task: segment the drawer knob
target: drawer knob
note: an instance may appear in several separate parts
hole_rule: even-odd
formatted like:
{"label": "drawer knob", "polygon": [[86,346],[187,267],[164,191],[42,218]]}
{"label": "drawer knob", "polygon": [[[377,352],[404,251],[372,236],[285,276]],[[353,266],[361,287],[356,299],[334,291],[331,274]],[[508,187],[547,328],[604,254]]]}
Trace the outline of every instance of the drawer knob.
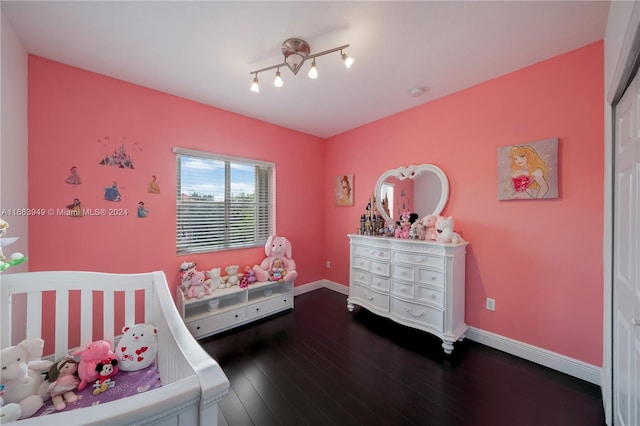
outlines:
{"label": "drawer knob", "polygon": [[431,299],[435,299],[436,297],[436,295],[435,294],[431,294],[430,297]]}

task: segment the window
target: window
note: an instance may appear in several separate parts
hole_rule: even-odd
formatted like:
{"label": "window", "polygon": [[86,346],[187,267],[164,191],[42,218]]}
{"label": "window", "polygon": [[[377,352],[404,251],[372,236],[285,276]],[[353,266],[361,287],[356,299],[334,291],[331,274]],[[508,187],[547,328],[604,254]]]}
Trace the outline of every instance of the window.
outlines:
{"label": "window", "polygon": [[177,155],[177,184],[176,199],[177,211],[176,218],[177,254],[185,254],[241,248],[263,246],[274,229],[273,196],[275,165],[271,163],[201,152],[175,147],[174,151]]}

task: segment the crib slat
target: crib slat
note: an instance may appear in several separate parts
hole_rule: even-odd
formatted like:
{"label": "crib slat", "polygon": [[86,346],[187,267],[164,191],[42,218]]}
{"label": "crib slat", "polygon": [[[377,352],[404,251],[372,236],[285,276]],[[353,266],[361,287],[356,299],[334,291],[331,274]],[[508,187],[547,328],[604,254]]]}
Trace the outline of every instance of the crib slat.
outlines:
{"label": "crib slat", "polygon": [[89,344],[93,341],[93,335],[92,331],[93,327],[93,292],[90,290],[81,290],[81,317],[82,321],[80,322],[81,332],[81,346],[85,346]]}
{"label": "crib slat", "polygon": [[113,291],[108,290],[103,293],[104,302],[103,313],[104,322],[103,320],[103,339],[109,340],[113,342],[114,332],[114,295]]}
{"label": "crib slat", "polygon": [[[56,292],[56,312],[55,327],[59,330],[68,330],[69,326],[68,322],[69,306],[69,292],[62,290]],[[62,359],[67,353],[67,349],[69,345],[67,333],[56,333],[55,338],[55,359]]]}
{"label": "crib slat", "polygon": [[[144,289],[145,294],[144,301],[145,299],[145,304],[144,323],[153,323],[152,319],[154,314],[153,309],[153,305],[154,295],[151,293],[155,290],[150,286]],[[156,326],[157,328],[157,324],[153,324]]]}
{"label": "crib slat", "polygon": [[38,291],[39,292],[27,292],[27,317],[26,338],[42,338],[42,293]]}
{"label": "crib slat", "polygon": [[125,291],[125,321],[124,326],[130,326],[135,325],[135,290]]}

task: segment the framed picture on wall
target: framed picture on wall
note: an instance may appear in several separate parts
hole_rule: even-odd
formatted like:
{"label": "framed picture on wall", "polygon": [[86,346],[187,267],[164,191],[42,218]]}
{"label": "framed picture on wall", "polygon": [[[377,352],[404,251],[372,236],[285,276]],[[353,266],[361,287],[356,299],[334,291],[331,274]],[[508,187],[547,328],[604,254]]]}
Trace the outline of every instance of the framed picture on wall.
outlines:
{"label": "framed picture on wall", "polygon": [[553,138],[520,145],[507,146],[498,148],[498,200],[511,200],[524,199],[528,200],[539,199],[551,199],[558,198],[558,138]]}
{"label": "framed picture on wall", "polygon": [[340,175],[335,178],[334,189],[334,198],[336,206],[353,206],[354,202],[353,200],[354,184],[354,174],[347,174],[345,175]]}

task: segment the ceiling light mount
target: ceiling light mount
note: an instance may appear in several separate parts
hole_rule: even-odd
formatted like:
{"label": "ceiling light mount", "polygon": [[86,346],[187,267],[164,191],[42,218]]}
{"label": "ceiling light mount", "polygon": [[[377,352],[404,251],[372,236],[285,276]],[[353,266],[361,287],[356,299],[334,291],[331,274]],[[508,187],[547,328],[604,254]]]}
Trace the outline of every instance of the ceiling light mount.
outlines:
{"label": "ceiling light mount", "polygon": [[259,94],[258,79],[258,73],[271,70],[276,69],[276,79],[273,84],[277,87],[281,87],[283,83],[279,69],[286,66],[296,75],[306,60],[312,59],[312,68],[308,74],[310,78],[314,79],[318,77],[315,58],[335,52],[339,52],[342,60],[344,61],[346,67],[350,68],[354,60],[342,51],[351,45],[345,45],[313,54],[311,52],[309,43],[299,38],[289,38],[283,42],[281,49],[284,59],[282,63],[250,72],[254,77],[252,82],[251,91]]}

